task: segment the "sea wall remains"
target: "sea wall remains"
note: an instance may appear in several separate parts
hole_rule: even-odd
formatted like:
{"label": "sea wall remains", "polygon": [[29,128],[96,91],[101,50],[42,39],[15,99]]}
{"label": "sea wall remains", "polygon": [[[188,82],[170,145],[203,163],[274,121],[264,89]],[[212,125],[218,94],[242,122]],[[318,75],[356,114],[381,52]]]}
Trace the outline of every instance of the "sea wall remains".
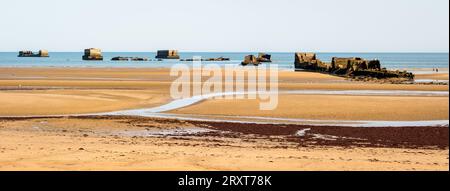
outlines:
{"label": "sea wall remains", "polygon": [[347,77],[355,79],[365,79],[369,78],[384,79],[395,78],[407,80],[413,80],[415,76],[411,73],[406,71],[395,71],[389,70],[381,67],[381,62],[378,60],[367,60],[358,57],[344,58],[333,57],[331,63],[327,63],[322,61],[318,59],[315,53],[302,53],[298,52],[300,53],[295,53],[295,67],[296,71],[301,70],[311,71],[318,72]]}

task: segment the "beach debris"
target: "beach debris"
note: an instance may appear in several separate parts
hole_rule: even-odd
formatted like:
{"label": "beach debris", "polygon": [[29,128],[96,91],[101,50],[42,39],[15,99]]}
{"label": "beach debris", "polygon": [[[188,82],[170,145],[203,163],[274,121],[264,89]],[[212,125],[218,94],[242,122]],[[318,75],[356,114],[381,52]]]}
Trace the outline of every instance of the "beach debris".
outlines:
{"label": "beach debris", "polygon": [[244,66],[251,64],[255,65],[256,66],[261,64],[254,55],[246,55],[244,61],[240,64]]}
{"label": "beach debris", "polygon": [[110,60],[115,61],[148,61],[148,58],[134,57],[122,57],[118,56],[120,57],[114,57]]}
{"label": "beach debris", "polygon": [[180,55],[179,57],[178,52],[177,50],[158,50],[157,53],[156,57],[154,58],[159,59],[180,59]]}
{"label": "beach debris", "polygon": [[90,49],[85,49],[84,51],[83,60],[103,60],[103,58],[101,50],[96,48],[88,48]]}
{"label": "beach debris", "polygon": [[406,71],[397,71],[388,70],[385,68],[381,68],[381,64],[379,60],[366,60],[362,58],[357,57],[347,58],[343,58],[333,57],[331,63],[327,63],[323,62],[317,58],[315,53],[295,53],[295,67],[296,71],[301,70],[320,72],[327,73],[340,76],[343,76],[355,79],[370,80],[371,78],[378,79],[397,78],[409,80],[413,80],[415,76],[411,73]]}
{"label": "beach debris", "polygon": [[38,50],[40,51],[36,54],[31,51],[27,50],[23,51],[19,51],[19,53],[18,57],[49,57],[49,54],[47,50]]}
{"label": "beach debris", "polygon": [[272,62],[271,57],[271,55],[269,54],[263,53],[259,53],[257,59],[258,62]]}

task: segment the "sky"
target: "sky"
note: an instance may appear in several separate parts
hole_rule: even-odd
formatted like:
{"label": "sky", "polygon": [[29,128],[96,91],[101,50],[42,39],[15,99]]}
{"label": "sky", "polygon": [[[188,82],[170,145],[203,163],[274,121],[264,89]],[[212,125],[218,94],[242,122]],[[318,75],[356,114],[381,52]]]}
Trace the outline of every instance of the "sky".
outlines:
{"label": "sky", "polygon": [[323,52],[449,52],[449,0],[443,0],[62,0],[0,0],[0,51],[9,51],[46,49],[50,51],[81,51],[85,48],[93,47],[100,48],[104,51],[129,51],[152,52],[161,49],[176,49],[183,51],[222,52],[220,51],[237,52],[243,51],[250,52],[291,52],[300,51]]}

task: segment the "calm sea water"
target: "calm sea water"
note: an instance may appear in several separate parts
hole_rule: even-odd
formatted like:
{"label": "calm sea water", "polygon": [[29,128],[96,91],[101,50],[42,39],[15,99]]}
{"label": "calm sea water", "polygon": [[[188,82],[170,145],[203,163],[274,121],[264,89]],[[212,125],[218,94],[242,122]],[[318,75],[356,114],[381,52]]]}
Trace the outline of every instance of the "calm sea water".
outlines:
{"label": "calm sea water", "polygon": [[[143,52],[103,52],[104,61],[84,61],[81,59],[83,52],[50,52],[50,58],[19,58],[16,52],[0,52],[0,67],[127,67],[140,68],[163,67],[170,67],[174,64],[181,62],[177,60],[151,61],[144,62],[110,61],[113,57],[119,56],[136,57],[145,57],[154,60],[155,53]],[[382,61],[382,66],[391,69],[410,69],[433,68],[449,68],[449,53],[318,53],[318,58],[324,61],[331,61],[331,57],[361,57],[367,59],[378,59]],[[258,54],[248,52],[232,53],[228,52],[216,53],[192,52],[180,52],[181,59],[191,58],[194,56],[200,56],[204,58],[229,57],[232,61],[222,62],[204,62],[207,63],[230,64],[238,65],[247,54]],[[272,56],[273,63],[278,64],[280,68],[287,69],[294,69],[294,53],[270,53]]]}

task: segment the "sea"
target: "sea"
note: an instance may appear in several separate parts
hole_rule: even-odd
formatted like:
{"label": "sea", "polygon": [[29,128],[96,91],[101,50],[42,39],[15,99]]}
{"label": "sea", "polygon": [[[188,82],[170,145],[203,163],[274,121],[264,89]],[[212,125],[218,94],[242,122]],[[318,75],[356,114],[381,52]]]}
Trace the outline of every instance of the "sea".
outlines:
{"label": "sea", "polygon": [[[182,63],[191,64],[191,62],[182,62],[178,60],[167,60],[159,61],[155,59],[156,52],[103,52],[104,61],[82,61],[83,52],[50,52],[50,58],[25,58],[17,57],[18,52],[0,52],[0,67],[73,67],[77,68],[81,67],[92,68],[161,68],[170,67],[175,64]],[[419,69],[439,68],[448,70],[449,66],[449,53],[317,53],[317,57],[323,61],[331,62],[332,57],[360,57],[366,59],[379,59],[384,67],[388,69],[410,70]],[[239,65],[246,55],[252,54],[256,55],[259,53],[253,52],[179,52],[181,59],[193,58],[195,56],[199,56],[203,58],[214,58],[223,57],[230,58],[230,61],[220,62],[202,62],[205,63],[212,63],[222,65],[226,64]],[[268,52],[272,57],[272,64],[278,64],[279,69],[293,70],[295,57],[293,52],[273,53]],[[117,56],[128,57],[141,57],[148,58],[150,61],[111,61],[112,58]]]}

